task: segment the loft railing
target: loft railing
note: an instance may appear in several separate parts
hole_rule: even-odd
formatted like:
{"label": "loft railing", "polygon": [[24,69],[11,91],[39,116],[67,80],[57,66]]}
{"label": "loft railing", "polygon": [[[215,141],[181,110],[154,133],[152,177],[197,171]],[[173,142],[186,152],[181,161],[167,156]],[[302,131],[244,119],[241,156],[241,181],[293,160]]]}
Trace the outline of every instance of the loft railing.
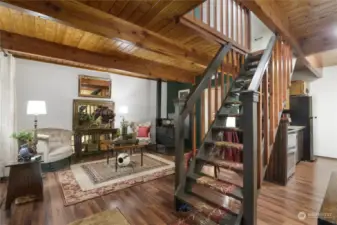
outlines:
{"label": "loft railing", "polygon": [[242,102],[244,111],[242,116],[243,122],[242,128],[245,135],[243,142],[244,147],[243,152],[243,159],[244,167],[249,169],[244,169],[243,182],[244,191],[243,214],[243,218],[248,224],[256,225],[257,193],[261,186],[265,171],[267,167],[274,142],[279,123],[287,96],[287,92],[290,86],[290,78],[292,71],[292,55],[290,46],[286,43],[282,41],[280,37],[272,36],[266,49],[263,54],[250,85],[247,91],[241,93],[240,98]]}
{"label": "loft railing", "polygon": [[250,48],[250,14],[248,9],[241,5],[238,1],[234,0],[207,0],[203,3],[195,8],[185,15],[182,21],[186,23],[191,22],[198,25],[202,29],[204,29],[216,36],[218,38],[222,39],[227,42],[231,42],[234,46],[244,51],[245,52],[249,52]]}

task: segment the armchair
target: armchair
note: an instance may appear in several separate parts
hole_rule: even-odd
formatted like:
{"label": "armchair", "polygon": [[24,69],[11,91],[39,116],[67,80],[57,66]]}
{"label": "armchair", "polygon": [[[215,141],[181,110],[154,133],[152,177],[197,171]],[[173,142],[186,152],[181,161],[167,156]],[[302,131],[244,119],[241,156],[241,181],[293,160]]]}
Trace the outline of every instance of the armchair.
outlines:
{"label": "armchair", "polygon": [[72,131],[62,129],[52,128],[42,128],[37,130],[37,136],[38,140],[37,147],[37,152],[42,155],[44,163],[49,163],[61,160],[70,157],[73,153],[71,141],[72,135]]}
{"label": "armchair", "polygon": [[[150,135],[151,122],[139,123],[132,122],[130,126],[133,131],[133,132],[136,136],[136,140],[137,138],[139,140],[139,144],[150,144],[151,142],[151,133]],[[147,128],[145,133],[141,132],[138,130],[143,128]]]}

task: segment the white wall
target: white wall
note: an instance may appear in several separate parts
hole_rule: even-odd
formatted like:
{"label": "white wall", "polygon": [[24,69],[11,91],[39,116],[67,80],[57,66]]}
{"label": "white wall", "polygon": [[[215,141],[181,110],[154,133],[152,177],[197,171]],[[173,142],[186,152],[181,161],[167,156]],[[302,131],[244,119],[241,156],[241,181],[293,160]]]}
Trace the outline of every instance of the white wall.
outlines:
{"label": "white wall", "polygon": [[311,82],[310,86],[311,90],[310,91],[313,98],[313,116],[317,116],[317,119],[314,120],[314,151],[315,155],[328,157],[337,158],[337,115],[337,90],[336,86],[337,82],[337,66],[332,67],[327,67],[323,68],[323,77],[312,82]]}
{"label": "white wall", "polygon": [[261,21],[256,17],[254,13],[251,12],[251,51],[253,52],[261,50],[266,48],[270,38],[273,34],[273,32]]}
{"label": "white wall", "polygon": [[16,67],[17,83],[16,81],[17,95],[18,123],[18,130],[25,129],[31,129],[33,126],[33,117],[26,115],[26,106],[28,100],[42,100],[46,101],[47,107],[47,115],[38,116],[39,127],[52,127],[72,130],[72,111],[73,99],[85,99],[78,97],[78,75],[82,74],[101,77],[110,77],[112,80],[112,95],[111,100],[115,102],[116,117],[115,122],[116,127],[120,127],[120,117],[118,110],[120,106],[125,105],[129,107],[129,113],[126,117],[127,120],[139,122],[151,121],[153,125],[151,131],[153,135],[155,130],[154,126],[156,115],[156,81],[142,79],[82,69],[64,66],[21,59],[16,59]]}

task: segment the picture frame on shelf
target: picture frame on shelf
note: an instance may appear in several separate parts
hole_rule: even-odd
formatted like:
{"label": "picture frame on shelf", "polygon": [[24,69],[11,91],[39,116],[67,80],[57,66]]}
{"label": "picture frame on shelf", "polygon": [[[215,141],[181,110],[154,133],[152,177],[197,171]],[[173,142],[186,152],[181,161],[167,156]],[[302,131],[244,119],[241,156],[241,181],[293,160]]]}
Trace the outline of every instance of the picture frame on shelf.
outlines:
{"label": "picture frame on shelf", "polygon": [[178,97],[179,101],[181,99],[187,99],[187,98],[190,93],[190,89],[185,89],[183,90],[179,90],[178,93]]}

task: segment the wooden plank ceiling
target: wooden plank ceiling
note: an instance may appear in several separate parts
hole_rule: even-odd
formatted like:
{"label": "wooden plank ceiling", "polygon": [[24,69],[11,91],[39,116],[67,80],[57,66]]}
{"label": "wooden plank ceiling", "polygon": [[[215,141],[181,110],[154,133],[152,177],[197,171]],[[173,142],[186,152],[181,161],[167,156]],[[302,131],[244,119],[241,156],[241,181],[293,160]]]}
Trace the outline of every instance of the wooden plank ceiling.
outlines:
{"label": "wooden plank ceiling", "polygon": [[[118,70],[120,74],[155,79],[159,78],[184,82],[193,82],[195,76],[201,74],[219,47],[218,43],[206,39],[195,31],[176,22],[178,18],[202,2],[202,0],[154,0],[138,1],[126,0],[122,1],[116,0],[85,1],[65,0],[18,1],[0,0],[0,22],[1,46],[18,56],[43,61],[113,72]],[[20,47],[21,44],[32,42],[35,47]],[[72,56],[60,53],[56,48],[60,48]],[[48,47],[49,52],[39,47],[39,45]],[[93,54],[97,54],[99,60],[95,60]]]}
{"label": "wooden plank ceiling", "polygon": [[337,0],[309,0],[287,1],[276,0],[277,3],[283,12],[286,12],[288,18],[290,30],[295,36],[299,42],[304,53],[309,59],[315,58],[320,66],[326,66],[337,65]]}

